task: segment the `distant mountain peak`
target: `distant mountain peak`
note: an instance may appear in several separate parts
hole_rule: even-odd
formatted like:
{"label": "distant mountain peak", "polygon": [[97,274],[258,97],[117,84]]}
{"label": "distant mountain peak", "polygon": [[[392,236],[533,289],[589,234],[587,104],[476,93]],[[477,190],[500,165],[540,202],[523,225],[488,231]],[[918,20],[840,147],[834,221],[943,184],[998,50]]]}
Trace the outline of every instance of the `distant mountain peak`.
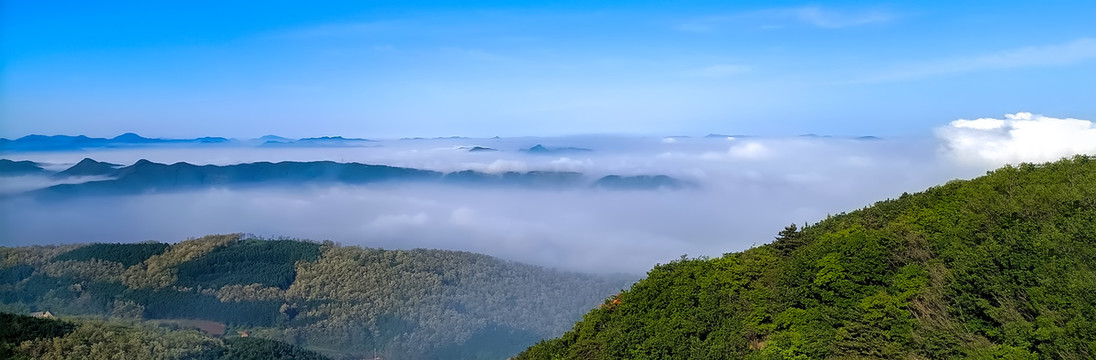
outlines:
{"label": "distant mountain peak", "polygon": [[196,142],[204,144],[215,144],[232,142],[233,140],[228,139],[223,137],[214,137],[209,136],[205,137],[196,138],[195,141]]}
{"label": "distant mountain peak", "polygon": [[283,142],[292,141],[292,139],[287,138],[275,135],[265,135],[260,137],[259,136],[258,140],[267,141]]}
{"label": "distant mountain peak", "polygon": [[90,158],[85,158],[71,167],[54,175],[56,177],[92,176],[99,176],[112,175],[117,172],[116,168],[111,164],[94,160]]}
{"label": "distant mountain peak", "polygon": [[76,166],[86,166],[90,165],[107,164],[95,160],[90,158],[84,157],[81,161],[76,164]]}
{"label": "distant mountain peak", "polygon": [[523,151],[531,153],[544,154],[554,153],[569,152],[587,152],[592,151],[591,149],[575,147],[564,147],[552,148],[546,147],[541,144],[538,144],[530,148]]}
{"label": "distant mountain peak", "polygon": [[111,140],[119,142],[123,142],[136,143],[152,141],[153,139],[143,137],[135,133],[129,132],[117,136],[111,139]]}

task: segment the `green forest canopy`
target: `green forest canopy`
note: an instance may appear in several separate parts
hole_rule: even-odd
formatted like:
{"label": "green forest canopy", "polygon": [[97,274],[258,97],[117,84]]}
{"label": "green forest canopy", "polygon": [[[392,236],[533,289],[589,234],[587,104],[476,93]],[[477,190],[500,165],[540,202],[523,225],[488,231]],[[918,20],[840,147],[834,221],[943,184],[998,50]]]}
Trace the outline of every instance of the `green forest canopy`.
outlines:
{"label": "green forest canopy", "polygon": [[214,322],[216,327],[227,326],[229,335],[245,329],[260,337],[316,349],[334,358],[382,355],[388,359],[423,359],[444,358],[495,359],[513,355],[539,340],[562,333],[600,300],[626,286],[628,279],[567,273],[466,252],[431,250],[388,250],[338,246],[334,243],[250,238],[233,234],[209,236],[175,243],[102,244],[0,248],[0,310],[18,313],[47,310],[59,315],[92,315],[104,318],[137,321],[163,320],[177,323]]}
{"label": "green forest canopy", "polygon": [[714,258],[684,259],[655,267],[647,277],[590,312],[564,336],[541,342],[520,354],[519,359],[789,359],[844,358],[927,359],[962,358],[991,359],[1090,359],[1096,357],[1096,158],[1080,156],[1047,164],[1008,166],[969,181],[953,181],[917,194],[908,194],[801,228],[789,225],[772,244]]}
{"label": "green forest canopy", "polygon": [[122,359],[261,360],[323,360],[327,358],[320,354],[279,341],[246,337],[233,337],[222,339],[206,336],[194,330],[176,329],[115,321],[111,322],[83,319],[75,322],[4,313],[0,311],[0,358],[17,360],[42,359],[71,359],[75,360]]}

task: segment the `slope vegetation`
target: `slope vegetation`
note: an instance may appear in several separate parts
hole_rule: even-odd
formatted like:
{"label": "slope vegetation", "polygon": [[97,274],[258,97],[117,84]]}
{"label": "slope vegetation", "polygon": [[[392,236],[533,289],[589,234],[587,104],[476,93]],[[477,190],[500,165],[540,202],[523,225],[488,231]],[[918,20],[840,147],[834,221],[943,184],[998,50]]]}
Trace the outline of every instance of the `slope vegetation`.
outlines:
{"label": "slope vegetation", "polygon": [[597,301],[627,285],[626,281],[557,271],[505,261],[474,253],[434,250],[388,250],[338,246],[334,243],[244,238],[240,235],[215,235],[170,245],[157,243],[77,245],[0,248],[0,310],[18,313],[47,310],[60,315],[83,314],[114,319],[151,320],[181,324],[206,324],[223,332],[251,331],[252,335],[316,349],[334,358],[382,355],[387,359],[479,358],[495,359],[513,355],[542,338],[561,334]]}
{"label": "slope vegetation", "polygon": [[908,194],[801,228],[789,226],[770,244],[717,258],[685,259],[657,266],[630,289],[608,299],[560,338],[543,341],[521,353],[518,359],[800,359],[835,358],[940,359],[951,358],[1010,359],[1090,359],[1096,356],[1096,159],[1080,156],[1047,164],[1006,167],[969,181],[953,181],[917,194]]}
{"label": "slope vegetation", "polygon": [[320,354],[279,341],[244,337],[234,337],[223,339],[209,337],[194,330],[180,329],[129,322],[80,319],[75,322],[0,313],[0,358],[20,360],[25,359],[91,360],[102,359],[171,359],[272,360],[324,360],[328,358]]}

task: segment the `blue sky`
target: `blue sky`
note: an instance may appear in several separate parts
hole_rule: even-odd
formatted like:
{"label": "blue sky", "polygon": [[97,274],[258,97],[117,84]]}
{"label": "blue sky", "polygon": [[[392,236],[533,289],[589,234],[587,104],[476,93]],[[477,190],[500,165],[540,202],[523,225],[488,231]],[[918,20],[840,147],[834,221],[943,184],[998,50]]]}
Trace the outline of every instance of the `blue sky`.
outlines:
{"label": "blue sky", "polygon": [[957,118],[976,118],[1025,111],[1060,117],[1096,119],[1096,2],[839,2],[672,2],[578,1],[547,4],[516,1],[475,2],[275,1],[104,2],[3,0],[0,51],[0,136],[11,138],[34,133],[110,136],[129,131],[156,137],[224,136],[245,138],[271,134],[295,137],[330,135],[382,138],[413,136],[500,136],[611,133],[662,135],[753,134],[920,135]]}

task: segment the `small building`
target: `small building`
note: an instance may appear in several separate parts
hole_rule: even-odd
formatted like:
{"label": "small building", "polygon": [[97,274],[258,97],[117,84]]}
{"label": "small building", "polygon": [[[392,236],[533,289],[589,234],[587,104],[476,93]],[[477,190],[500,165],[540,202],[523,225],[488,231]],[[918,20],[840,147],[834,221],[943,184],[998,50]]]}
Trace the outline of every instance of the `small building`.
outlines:
{"label": "small building", "polygon": [[29,315],[31,316],[39,318],[53,318],[55,317],[52,313],[48,311],[43,311],[45,312],[33,312]]}
{"label": "small building", "polygon": [[243,331],[237,331],[237,332],[240,337],[245,337],[243,338],[249,337],[250,333],[250,331],[246,331],[247,330]]}

